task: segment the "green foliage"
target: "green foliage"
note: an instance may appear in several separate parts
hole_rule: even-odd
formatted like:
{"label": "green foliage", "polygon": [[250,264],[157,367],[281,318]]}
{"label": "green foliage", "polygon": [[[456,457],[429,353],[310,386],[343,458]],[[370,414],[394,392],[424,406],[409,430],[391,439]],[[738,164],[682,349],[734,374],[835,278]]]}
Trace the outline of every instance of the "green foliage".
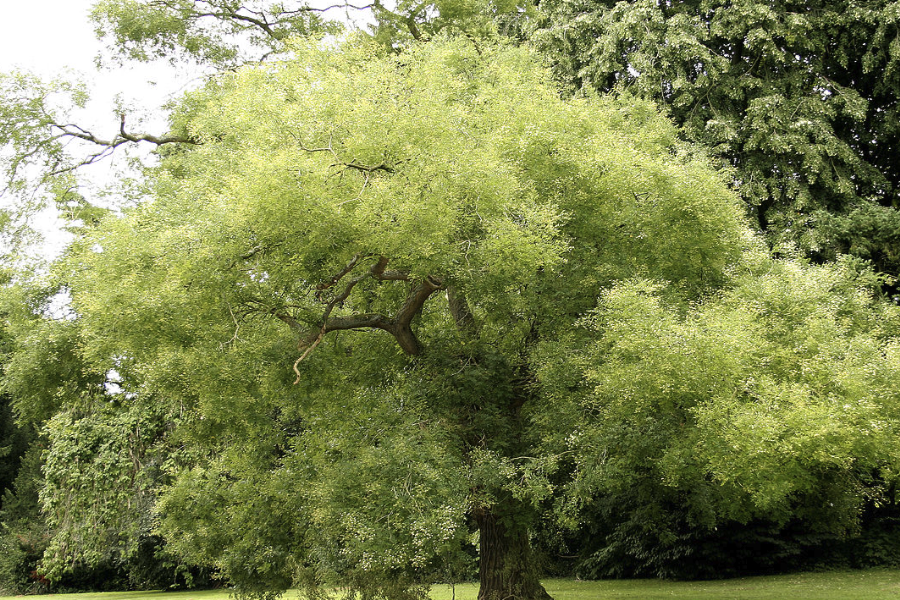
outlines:
{"label": "green foliage", "polygon": [[247,47],[269,52],[284,50],[283,41],[290,37],[324,31],[337,32],[333,24],[327,25],[318,12],[299,4],[295,10],[278,3],[261,2],[243,3],[230,0],[169,0],[165,1],[143,0],[103,0],[95,4],[92,14],[98,37],[109,40],[109,44],[122,59],[145,61],[156,59],[176,60],[182,57],[189,57],[202,63],[210,63],[218,67],[232,67],[254,57],[245,55]]}
{"label": "green foliage", "polygon": [[520,23],[534,13],[530,3],[516,0],[435,0],[428,2],[404,0],[394,3],[384,3],[378,0],[370,4],[337,3],[323,6],[298,0],[279,2],[264,0],[243,3],[230,0],[102,0],[95,5],[92,15],[98,37],[106,39],[115,61],[168,59],[173,62],[185,58],[227,69],[291,50],[289,40],[299,37],[340,33],[344,28],[339,19],[343,16],[369,18],[375,22],[370,26],[372,39],[388,50],[395,51],[417,41],[426,41],[444,32],[463,33],[475,41],[495,37],[498,30],[507,31],[522,27]]}
{"label": "green foliage", "polygon": [[78,406],[90,403],[98,394],[102,394],[105,375],[87,368],[82,359],[80,349],[81,343],[79,327],[74,320],[62,318],[48,318],[44,311],[51,310],[50,304],[63,299],[50,288],[22,285],[6,288],[8,305],[16,308],[8,315],[9,331],[12,342],[4,369],[3,390],[8,394],[16,417],[20,423],[38,426],[51,417],[64,405]]}
{"label": "green foliage", "polygon": [[77,192],[77,185],[72,177],[67,181],[63,180],[56,183],[53,190],[55,198],[55,203],[59,214],[59,218],[65,222],[64,229],[75,235],[83,234],[100,223],[102,217],[109,213],[109,209],[93,205]]}
{"label": "green foliage", "polygon": [[411,42],[432,39],[442,33],[463,34],[473,40],[487,40],[496,38],[498,33],[507,36],[519,30],[524,22],[535,14],[532,3],[518,0],[434,0],[430,2],[416,2],[408,0],[402,0],[389,9],[381,2],[374,2],[372,12],[377,24],[372,28],[373,39],[386,48],[395,49],[408,46]]}
{"label": "green foliage", "polygon": [[[862,122],[868,109],[847,85],[791,80],[819,103],[787,95],[773,74],[795,62],[778,44],[807,30],[746,30],[747,10],[764,23],[779,21],[752,1],[693,20],[673,7],[637,1],[583,16],[584,31],[601,22],[621,79],[631,77],[631,90],[700,116],[678,130],[647,100],[622,89],[616,97],[598,97],[587,84],[577,98],[565,99],[530,49],[488,44],[485,12],[515,21],[518,6],[459,2],[375,7],[382,29],[342,40],[287,38],[318,25],[309,12],[261,3],[255,13],[228,0],[143,2],[118,0],[99,3],[95,22],[129,57],[143,59],[180,53],[224,67],[241,62],[231,36],[250,36],[262,52],[287,52],[283,61],[229,70],[174,104],[159,165],[146,170],[148,200],[118,213],[93,210],[61,172],[49,186],[79,237],[53,274],[67,285],[38,293],[9,287],[21,300],[3,384],[21,421],[45,425],[47,445],[41,501],[53,531],[42,567],[56,582],[86,566],[134,562],[153,533],[192,565],[211,566],[241,594],[269,598],[299,584],[311,598],[336,585],[364,598],[420,598],[427,584],[468,570],[477,545],[485,567],[486,522],[507,533],[504,569],[522,579],[492,593],[539,587],[528,539],[534,528],[566,526],[577,537],[589,521],[603,544],[581,566],[602,573],[612,559],[637,571],[662,574],[720,526],[760,522],[778,532],[795,523],[822,537],[855,532],[865,503],[888,502],[897,471],[896,431],[899,311],[872,298],[877,278],[853,259],[814,268],[795,258],[771,260],[747,230],[738,200],[712,168],[738,139],[755,174],[746,187],[763,206],[774,189],[787,204],[821,198],[869,201],[889,180],[826,124]],[[724,37],[731,18],[762,66],[747,88],[707,85],[705,95],[678,95],[703,78],[692,52],[707,52],[687,34],[708,21]],[[40,142],[54,118],[39,84],[13,78],[10,89],[23,90],[6,135],[19,155],[36,148],[63,165],[60,150]],[[710,125],[702,97],[746,101],[747,127]],[[868,252],[881,256],[890,244],[890,212],[861,210],[851,225],[875,220],[882,236]],[[708,133],[713,159],[681,140],[691,126]],[[48,309],[60,289],[72,296],[68,317],[55,319]],[[604,89],[600,71],[579,68],[578,78]],[[737,77],[728,60],[710,56],[709,65]],[[656,97],[657,78],[654,67],[674,75]],[[829,240],[841,240],[846,224],[833,220]],[[782,121],[804,118],[797,132]]]}
{"label": "green foliage", "polygon": [[885,0],[862,4],[843,0],[763,2],[759,1],[619,2],[566,0],[540,3],[545,19],[532,37],[551,58],[559,76],[572,85],[635,95],[658,101],[681,127],[685,138],[709,147],[734,174],[735,185],[774,244],[796,243],[812,256],[830,258],[845,251],[871,260],[878,270],[897,275],[897,246],[888,229],[872,230],[866,221],[881,213],[883,219],[895,220],[900,186],[897,101],[900,96],[900,58],[896,44],[898,21],[896,3]]}
{"label": "green foliage", "polygon": [[[0,223],[4,235],[17,239],[25,237],[22,232],[24,221],[44,207],[54,188],[64,188],[71,183],[71,176],[65,177],[64,172],[74,165],[65,151],[62,142],[52,129],[54,125],[69,122],[72,110],[85,105],[87,98],[85,87],[80,83],[63,79],[44,81],[33,75],[18,73],[0,73],[0,95],[4,100],[0,109],[0,170],[0,194],[7,208],[0,213]],[[16,249],[14,245],[6,251]]]}
{"label": "green foliage", "polygon": [[[108,588],[150,583],[158,586],[161,578],[169,577],[164,586],[177,583],[177,561],[168,568],[149,570],[140,562],[159,549],[159,540],[148,549],[152,519],[153,492],[165,481],[160,464],[167,452],[160,443],[170,422],[152,406],[137,405],[117,391],[115,373],[94,370],[84,360],[79,322],[65,305],[68,293],[35,277],[28,281],[23,274],[2,289],[3,340],[3,436],[0,443],[9,443],[7,456],[2,457],[4,495],[0,504],[0,531],[8,553],[2,563],[0,585],[20,593],[48,587],[50,577],[65,589]],[[79,202],[69,206],[70,220],[77,227],[103,211],[93,211]],[[160,550],[157,562],[173,561]]]}
{"label": "green foliage", "polygon": [[37,573],[37,566],[47,542],[47,534],[38,524],[26,526],[0,532],[0,593],[11,596],[16,595],[39,593],[47,591],[47,582]]}
{"label": "green foliage", "polygon": [[[48,578],[58,580],[66,569],[82,562],[92,566],[134,556],[142,537],[149,536],[153,526],[151,513],[155,490],[164,483],[160,471],[165,455],[158,442],[167,422],[149,406],[117,406],[113,399],[106,407],[97,407],[92,414],[78,416],[76,411],[60,411],[45,425],[50,444],[42,467],[46,481],[41,490],[42,509],[54,536],[44,557],[43,569]],[[71,557],[77,557],[77,562],[71,562]]]}
{"label": "green foliage", "polygon": [[[816,267],[749,254],[727,289],[686,311],[666,300],[659,285],[642,280],[620,283],[607,292],[584,325],[597,336],[573,336],[564,360],[546,365],[541,379],[564,397],[566,386],[579,385],[578,401],[559,422],[555,444],[576,455],[577,472],[559,509],[574,528],[588,514],[595,533],[605,540],[582,567],[595,575],[707,576],[711,573],[690,573],[680,561],[703,551],[705,542],[697,540],[723,525],[766,520],[773,541],[786,524],[798,518],[807,532],[821,538],[855,533],[862,510],[870,503],[891,502],[898,464],[895,440],[897,423],[897,308],[878,301],[850,263]],[[573,367],[583,374],[583,380],[571,376]]]}
{"label": "green foliage", "polygon": [[2,496],[4,490],[11,488],[19,470],[21,458],[25,451],[32,441],[34,436],[32,429],[25,427],[21,427],[16,424],[9,396],[3,394],[0,398],[0,512],[4,508]]}
{"label": "green foliage", "polygon": [[0,555],[0,590],[13,594],[45,591],[48,583],[39,573],[39,562],[50,540],[50,533],[41,517],[38,496],[42,481],[41,460],[46,440],[42,438],[33,439],[21,458],[12,485],[3,491],[2,508],[0,515],[0,547],[3,551]]}
{"label": "green foliage", "polygon": [[[648,277],[661,281],[673,303],[701,297],[726,282],[744,247],[752,246],[735,201],[703,159],[679,144],[675,130],[647,103],[588,98],[565,102],[526,49],[481,46],[459,39],[437,39],[393,57],[358,39],[337,47],[314,41],[294,42],[295,59],[273,66],[243,69],[189,95],[173,116],[173,126],[203,144],[167,151],[154,175],[155,199],[119,216],[111,215],[75,246],[63,265],[78,318],[84,358],[95,372],[118,371],[123,389],[158,404],[164,413],[181,415],[174,434],[186,453],[167,467],[175,480],[160,492],[160,529],[173,548],[196,564],[212,564],[243,593],[269,595],[295,582],[345,585],[368,594],[397,596],[399,586],[416,595],[416,586],[467,569],[471,551],[469,520],[476,511],[495,511],[510,529],[527,530],[556,491],[552,478],[564,477],[568,464],[554,454],[537,454],[547,423],[528,407],[540,397],[531,349],[567,334],[604,288],[623,278]],[[291,372],[291,366],[322,324],[395,313],[419,281],[437,282],[467,308],[469,322],[449,309],[443,293],[427,298],[411,325],[419,346],[403,353],[395,337],[360,326],[329,333]],[[91,427],[112,426],[118,418],[101,410]],[[72,427],[63,415],[53,426]]]}

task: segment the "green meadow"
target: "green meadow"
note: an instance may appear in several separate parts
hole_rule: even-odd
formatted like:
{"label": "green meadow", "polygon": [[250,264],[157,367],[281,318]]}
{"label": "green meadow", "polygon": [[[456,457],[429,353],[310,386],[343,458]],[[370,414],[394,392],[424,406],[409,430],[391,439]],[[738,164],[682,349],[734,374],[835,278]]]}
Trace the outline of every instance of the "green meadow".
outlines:
{"label": "green meadow", "polygon": [[[546,588],[556,600],[761,600],[883,600],[900,598],[900,570],[875,570],[809,573],[764,577],[756,577],[714,581],[684,582],[653,580],[580,581],[567,579],[555,579],[544,582]],[[229,600],[231,593],[227,590],[173,592],[128,592],[65,594],[30,596],[29,600],[59,599],[74,600]],[[431,596],[432,600],[475,600],[477,596],[477,584],[470,583],[453,586],[439,585],[432,587]],[[295,596],[289,591],[283,598],[290,600]]]}

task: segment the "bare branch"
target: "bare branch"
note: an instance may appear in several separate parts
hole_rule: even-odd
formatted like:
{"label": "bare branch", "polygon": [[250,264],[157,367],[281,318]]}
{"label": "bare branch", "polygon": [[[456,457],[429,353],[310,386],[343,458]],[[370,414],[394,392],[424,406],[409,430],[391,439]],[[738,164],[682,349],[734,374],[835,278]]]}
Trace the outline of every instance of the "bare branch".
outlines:
{"label": "bare branch", "polygon": [[375,269],[388,259],[381,257],[376,265],[372,267],[369,272],[353,279],[349,282],[342,293],[332,299],[328,304],[323,314],[322,322],[327,324],[329,318],[331,313],[336,306],[343,303],[349,296],[355,286],[364,279],[372,275]]}
{"label": "bare branch", "polygon": [[333,155],[336,161],[330,167],[340,167],[339,173],[349,169],[362,172],[366,178],[364,186],[368,183],[368,175],[377,171],[383,171],[389,173],[394,173],[396,169],[385,161],[375,165],[366,165],[359,162],[354,158],[348,162],[340,159],[333,145],[333,133],[329,136],[329,140],[327,146],[312,148],[306,147],[301,138],[291,132],[292,137],[296,140],[301,150],[311,153],[327,152]]}
{"label": "bare branch", "polygon": [[384,171],[388,173],[394,173],[396,169],[384,162],[373,166],[369,166],[358,163],[354,159],[350,162],[338,162],[331,166],[338,166],[344,168],[341,170],[352,169],[367,173],[371,173],[377,171]]}
{"label": "bare branch", "polygon": [[[240,260],[248,260],[266,249],[266,247],[261,245],[257,245],[250,250],[246,253],[240,256]],[[231,265],[234,266],[237,261]]]}
{"label": "bare branch", "polygon": [[120,133],[121,137],[128,141],[135,142],[146,141],[159,146],[171,143],[182,143],[194,145],[200,145],[197,141],[188,137],[169,135],[161,137],[149,134],[130,134],[125,131],[125,125],[126,115],[122,112],[120,124]]}
{"label": "bare branch", "polygon": [[239,333],[240,325],[234,313],[230,304],[227,304],[228,310],[233,322],[235,326],[235,330],[233,335],[231,339],[220,346],[223,347],[232,344],[240,340]]}
{"label": "bare branch", "polygon": [[306,148],[300,141],[300,146],[302,150],[312,153],[319,152],[328,152],[335,153],[331,146],[319,148]]}
{"label": "bare branch", "polygon": [[358,6],[345,2],[320,8],[308,6],[292,10],[284,10],[269,14],[262,11],[255,11],[241,5],[237,10],[229,10],[218,12],[198,13],[195,18],[212,17],[222,20],[230,19],[247,23],[258,28],[277,41],[284,36],[278,32],[274,28],[287,23],[290,19],[302,14],[316,12],[323,13],[338,8],[358,10],[365,10],[373,7],[373,4]]}
{"label": "bare branch", "polygon": [[414,19],[414,16],[410,15],[405,20],[410,33],[416,41],[422,41],[423,37]]}
{"label": "bare branch", "polygon": [[377,280],[384,281],[410,281],[410,275],[408,271],[392,270],[386,270],[379,273],[373,273],[373,275]]}
{"label": "bare branch", "polygon": [[295,362],[293,366],[293,369],[297,377],[294,382],[294,385],[298,384],[301,380],[302,376],[297,366],[321,343],[324,338],[325,330],[323,329],[318,335],[315,340],[303,353]]}
{"label": "bare branch", "polygon": [[103,159],[112,154],[114,147],[104,147],[101,151],[91,155],[76,164],[63,167],[59,167],[59,161],[56,166],[50,170],[50,175],[61,175],[61,174],[74,171],[83,166],[91,165]]}
{"label": "bare branch", "polygon": [[309,6],[291,10],[285,10],[280,12],[279,15],[296,15],[311,12],[326,12],[335,9],[341,9],[339,8],[358,10],[367,10],[376,6],[376,3],[361,5],[355,5],[348,2],[342,2],[344,3],[335,4],[325,7],[318,8]]}
{"label": "bare branch", "polygon": [[54,122],[49,123],[52,127],[60,131],[53,139],[60,139],[67,138],[84,140],[105,148],[105,149],[72,168],[66,168],[59,172],[68,171],[83,165],[90,164],[99,158],[106,156],[108,152],[128,142],[135,143],[145,141],[159,146],[172,143],[181,143],[193,145],[199,145],[198,141],[185,136],[167,135],[161,137],[145,133],[138,134],[128,133],[125,129],[125,114],[120,114],[120,131],[113,139],[104,139],[97,136],[93,133],[75,124],[62,124]]}
{"label": "bare branch", "polygon": [[110,140],[105,140],[78,126],[69,124],[63,125],[52,123],[52,126],[62,131],[61,137],[75,138],[84,140],[102,146],[110,147],[114,148],[122,144],[125,140],[121,140],[117,137]]}
{"label": "bare branch", "polygon": [[362,313],[364,314],[336,317],[328,320],[321,330],[327,333],[332,331],[349,330],[371,328],[380,329],[393,334],[393,320],[379,313]]}
{"label": "bare branch", "polygon": [[[265,14],[260,18],[255,18],[250,16],[242,15],[236,12],[231,12],[209,15],[210,16],[215,16],[219,18],[226,17],[239,21],[243,21],[254,25],[265,32],[268,35],[274,39],[279,39],[280,37],[272,28],[265,18]],[[283,21],[276,21],[277,24]]]}

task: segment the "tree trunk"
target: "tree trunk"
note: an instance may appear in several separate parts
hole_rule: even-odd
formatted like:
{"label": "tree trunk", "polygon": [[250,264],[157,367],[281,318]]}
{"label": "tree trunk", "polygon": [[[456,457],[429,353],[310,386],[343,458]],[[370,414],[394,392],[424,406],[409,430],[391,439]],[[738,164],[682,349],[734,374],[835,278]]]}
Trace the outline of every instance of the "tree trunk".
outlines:
{"label": "tree trunk", "polygon": [[527,533],[524,529],[510,528],[489,509],[483,509],[475,516],[480,535],[480,585],[478,600],[553,600],[540,583],[536,566]]}

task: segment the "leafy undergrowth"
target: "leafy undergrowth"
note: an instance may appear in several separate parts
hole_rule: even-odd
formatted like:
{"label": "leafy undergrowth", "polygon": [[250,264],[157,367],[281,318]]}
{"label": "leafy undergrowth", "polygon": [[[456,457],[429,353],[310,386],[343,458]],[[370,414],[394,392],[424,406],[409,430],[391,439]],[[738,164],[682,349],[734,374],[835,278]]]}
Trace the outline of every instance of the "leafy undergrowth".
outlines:
{"label": "leafy undergrowth", "polygon": [[[616,600],[629,599],[652,600],[844,600],[894,600],[900,598],[900,570],[876,570],[813,573],[699,582],[678,582],[654,580],[578,581],[565,579],[548,580],[545,585],[549,593],[557,600]],[[230,600],[228,590],[210,590],[166,593],[160,592],[122,592],[87,594],[32,596],[27,600],[39,600],[64,597],[73,600]],[[431,595],[432,600],[477,600],[477,584],[461,584],[452,587],[444,585],[434,586]],[[294,595],[289,593],[284,596],[285,600],[292,600]]]}

